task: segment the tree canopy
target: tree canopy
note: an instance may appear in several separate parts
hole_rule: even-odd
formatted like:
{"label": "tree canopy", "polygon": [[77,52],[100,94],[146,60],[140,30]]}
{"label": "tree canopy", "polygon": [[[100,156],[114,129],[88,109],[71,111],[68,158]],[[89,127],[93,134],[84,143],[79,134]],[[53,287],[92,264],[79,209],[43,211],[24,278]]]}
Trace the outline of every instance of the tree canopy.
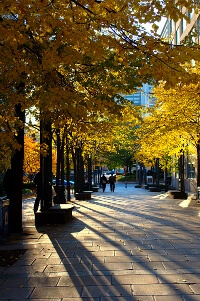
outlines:
{"label": "tree canopy", "polygon": [[[162,79],[169,86],[181,81],[185,83],[189,82],[198,83],[199,74],[190,73],[184,64],[192,60],[199,61],[199,50],[198,45],[184,45],[173,46],[169,43],[161,39],[157,32],[157,27],[155,23],[160,21],[162,17],[169,17],[176,21],[180,18],[187,18],[178,7],[183,6],[189,9],[199,10],[197,5],[193,0],[165,1],[130,1],[124,0],[86,1],[82,0],[54,1],[49,0],[33,2],[28,0],[18,1],[2,1],[0,8],[0,30],[1,34],[0,49],[0,115],[2,150],[9,149],[11,153],[15,150],[20,148],[15,139],[17,130],[24,125],[15,114],[16,105],[20,105],[21,110],[31,110],[37,118],[50,120],[56,127],[62,127],[70,117],[75,127],[90,116],[94,114],[108,116],[118,111],[123,103],[121,95],[133,92],[135,88],[146,82],[156,83]],[[146,29],[147,23],[153,26],[151,30]]]}
{"label": "tree canopy", "polygon": [[[175,156],[179,157],[182,152],[188,150],[193,153],[200,141],[200,109],[199,88],[199,84],[189,83],[187,85],[184,83],[178,83],[172,88],[166,90],[164,83],[160,82],[160,86],[154,88],[154,96],[156,99],[156,103],[153,109],[150,110],[144,119],[140,127],[137,131],[139,147],[137,155],[139,160],[153,162],[155,158],[160,158],[163,165],[164,166],[171,163],[169,159]],[[199,74],[199,66],[197,65],[188,67],[188,71],[194,74]]]}
{"label": "tree canopy", "polygon": [[[123,94],[129,94],[144,83],[156,84],[162,80],[168,89],[172,87],[177,83],[198,85],[199,81],[199,73],[190,72],[189,67],[191,62],[199,63],[199,46],[185,42],[180,45],[173,45],[167,41],[162,40],[158,34],[156,22],[160,21],[162,17],[169,17],[176,22],[180,18],[184,18],[189,22],[188,18],[180,8],[184,6],[190,10],[194,9],[199,14],[199,7],[196,1],[190,0],[151,0],[147,1],[129,0],[67,0],[63,1],[51,0],[32,1],[28,0],[5,0],[0,3],[0,122],[1,129],[0,136],[0,156],[8,163],[7,153],[11,158],[11,168],[15,175],[10,205],[11,219],[13,223],[11,227],[14,231],[21,231],[22,225],[22,189],[25,112],[31,111],[41,124],[43,144],[41,150],[49,152],[41,165],[46,167],[44,183],[45,206],[50,204],[51,194],[49,183],[51,179],[51,163],[49,159],[51,152],[51,126],[58,131],[62,129],[67,130],[71,140],[76,143],[96,142],[99,137],[99,146],[101,150],[101,139],[108,140],[103,133],[107,133],[110,120],[115,120],[117,125],[124,106]],[[123,137],[120,128],[122,124],[116,127],[115,135]],[[93,125],[95,130],[95,140],[92,136]],[[146,29],[146,23],[150,24],[151,30]],[[113,137],[110,142],[115,142]],[[49,150],[45,149],[48,144]]]}

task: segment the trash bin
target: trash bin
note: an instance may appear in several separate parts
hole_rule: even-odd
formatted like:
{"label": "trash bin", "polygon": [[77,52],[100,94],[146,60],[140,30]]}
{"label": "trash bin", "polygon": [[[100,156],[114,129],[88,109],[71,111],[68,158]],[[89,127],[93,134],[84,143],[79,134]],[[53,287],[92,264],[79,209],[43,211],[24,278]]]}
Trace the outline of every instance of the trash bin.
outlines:
{"label": "trash bin", "polygon": [[9,232],[9,200],[7,199],[0,199],[0,243],[3,242],[7,239]]}

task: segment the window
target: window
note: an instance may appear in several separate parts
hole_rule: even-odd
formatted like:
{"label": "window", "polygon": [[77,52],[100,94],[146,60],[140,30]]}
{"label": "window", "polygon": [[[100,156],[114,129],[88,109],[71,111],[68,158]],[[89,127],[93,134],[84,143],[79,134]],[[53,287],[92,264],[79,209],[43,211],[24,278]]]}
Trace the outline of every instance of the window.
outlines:
{"label": "window", "polygon": [[187,15],[188,17],[190,21],[192,17],[192,12],[188,10],[187,13]]}
{"label": "window", "polygon": [[193,155],[188,155],[187,158],[187,178],[195,178],[196,175],[195,170],[195,156]]}
{"label": "window", "polygon": [[200,19],[198,19],[197,22],[197,32],[199,36],[200,34]]}
{"label": "window", "polygon": [[178,44],[179,44],[179,38],[178,31],[176,31],[175,36],[175,43]]}
{"label": "window", "polygon": [[183,19],[183,33],[186,28],[187,26],[187,23],[185,19]]}
{"label": "window", "polygon": [[180,29],[179,27],[180,33],[180,37],[182,35],[184,30],[183,25],[183,18],[180,23]]}
{"label": "window", "polygon": [[170,26],[169,31],[170,31],[169,34],[171,34],[173,30],[173,21],[171,19],[170,21],[169,28]]}

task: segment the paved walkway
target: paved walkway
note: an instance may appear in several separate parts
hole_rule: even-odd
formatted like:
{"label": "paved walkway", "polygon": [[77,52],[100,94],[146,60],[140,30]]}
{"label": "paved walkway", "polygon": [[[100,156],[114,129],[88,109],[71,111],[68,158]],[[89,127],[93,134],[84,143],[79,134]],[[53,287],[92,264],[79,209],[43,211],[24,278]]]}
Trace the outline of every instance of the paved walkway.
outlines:
{"label": "paved walkway", "polygon": [[24,215],[25,229],[24,234],[0,246],[0,249],[27,249],[23,256],[11,267],[0,267],[0,300],[13,300],[68,301],[92,300],[97,301],[184,301],[200,301],[200,205],[196,204],[190,205],[186,202],[170,199],[164,194],[153,192],[139,188],[134,188],[130,183],[127,188],[122,184],[117,184],[115,193],[108,192],[108,186],[105,193],[99,192],[93,194],[93,199],[88,201],[74,201],[76,208],[73,212],[74,219],[67,224],[34,228],[33,200],[24,201]]}

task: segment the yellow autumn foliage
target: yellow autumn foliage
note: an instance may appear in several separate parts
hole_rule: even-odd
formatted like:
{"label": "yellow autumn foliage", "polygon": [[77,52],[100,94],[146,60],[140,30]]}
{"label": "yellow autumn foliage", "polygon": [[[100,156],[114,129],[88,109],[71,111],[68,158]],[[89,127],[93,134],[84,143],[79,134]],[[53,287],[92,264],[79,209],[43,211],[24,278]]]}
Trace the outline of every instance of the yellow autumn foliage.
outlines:
{"label": "yellow autumn foliage", "polygon": [[[199,83],[179,83],[172,88],[166,89],[165,85],[162,81],[159,86],[154,88],[154,97],[156,98],[156,102],[155,106],[144,118],[139,129],[137,131],[137,142],[138,148],[137,159],[144,162],[150,161],[153,165],[155,158],[160,158],[163,166],[169,164],[170,158],[177,157],[184,151],[191,153],[193,153],[199,142],[200,136],[200,104]],[[191,70],[195,74],[199,72],[199,67],[197,66]]]}
{"label": "yellow autumn foliage", "polygon": [[[96,1],[75,0],[67,1],[52,1],[48,0],[31,2],[27,0],[19,1],[5,0],[0,5],[0,30],[1,34],[0,61],[0,115],[4,120],[1,130],[3,138],[8,124],[12,134],[23,126],[15,117],[15,106],[20,104],[23,111],[34,107],[36,117],[40,111],[40,118],[48,120],[56,126],[73,119],[73,132],[84,132],[84,124],[92,113],[96,113],[104,118],[108,118],[121,108],[122,101],[116,101],[118,95],[131,93],[144,82],[150,81],[154,83],[163,79],[168,88],[178,82],[198,84],[199,75],[187,71],[184,64],[193,60],[198,63],[200,59],[198,45],[192,48],[188,45],[172,47],[158,36],[156,26],[151,27],[153,32],[149,33],[141,24],[159,22],[162,15],[175,20],[184,17],[179,9],[179,5],[198,10],[198,5],[191,0],[187,1],[179,0],[175,2],[171,0],[159,1],[114,0]],[[11,142],[8,134],[2,145],[8,145],[12,149],[17,148],[14,138]],[[81,131],[78,129],[81,122]],[[42,152],[46,152],[45,146]]]}

